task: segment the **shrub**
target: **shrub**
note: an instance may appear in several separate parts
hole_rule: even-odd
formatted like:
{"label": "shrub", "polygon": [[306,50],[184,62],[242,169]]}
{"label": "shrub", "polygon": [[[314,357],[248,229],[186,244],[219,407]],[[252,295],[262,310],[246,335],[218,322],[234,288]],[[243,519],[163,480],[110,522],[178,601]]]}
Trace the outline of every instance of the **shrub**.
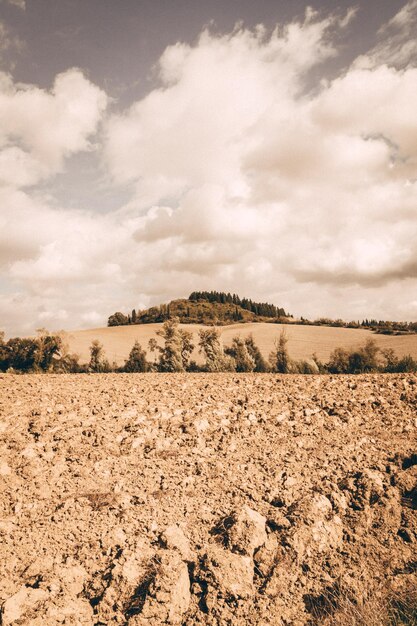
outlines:
{"label": "shrub", "polygon": [[311,363],[305,360],[299,360],[301,361],[296,361],[292,363],[292,369],[295,373],[311,375],[313,374],[317,374],[319,370],[315,362]]}
{"label": "shrub", "polygon": [[9,339],[2,351],[3,353],[3,367],[5,371],[11,368],[18,371],[27,372],[34,371],[36,368],[39,355],[39,347],[37,341],[33,339],[16,337]]}
{"label": "shrub", "polygon": [[63,348],[63,342],[60,336],[56,335],[52,335],[45,329],[38,329],[38,337],[36,341],[38,346],[36,358],[35,369],[39,369],[43,371],[47,371],[51,370],[55,359],[58,359]]}
{"label": "shrub", "polygon": [[189,331],[180,328],[179,332],[180,336],[181,350],[181,355],[182,365],[184,370],[188,370],[190,363],[190,357],[195,347],[192,341],[192,333]]}
{"label": "shrub", "polygon": [[378,357],[379,349],[373,339],[368,339],[362,348],[347,350],[343,348],[337,348],[331,353],[329,361],[327,365],[327,370],[331,373],[339,374],[346,373],[356,374],[361,373],[366,373],[379,371],[379,366]]}
{"label": "shrub", "polygon": [[395,371],[399,373],[406,373],[417,372],[417,361],[410,356],[412,355],[407,355],[400,359],[397,364],[397,368]]}
{"label": "shrub", "polygon": [[349,353],[346,349],[338,347],[330,354],[330,359],[325,368],[331,373],[337,374],[348,373],[349,369]]}
{"label": "shrub", "polygon": [[268,365],[261,353],[257,345],[256,345],[252,334],[251,334],[245,338],[245,343],[249,354],[255,362],[255,366],[254,371],[262,373],[270,371]]}
{"label": "shrub", "polygon": [[233,358],[224,353],[220,340],[220,335],[216,328],[213,327],[208,329],[200,329],[199,334],[200,339],[199,344],[200,350],[205,356],[205,363],[203,369],[208,372],[220,372],[235,371],[235,363]]}
{"label": "shrub", "polygon": [[178,320],[175,318],[165,320],[161,330],[157,331],[157,335],[163,338],[164,342],[163,347],[157,345],[155,340],[150,347],[151,351],[158,350],[160,354],[157,367],[160,372],[181,372],[185,371],[189,357],[194,347],[191,341],[191,334],[187,331],[180,331],[178,327]]}
{"label": "shrub", "polygon": [[288,340],[285,329],[283,329],[280,334],[278,341],[275,342],[275,349],[270,355],[270,362],[272,371],[279,373],[290,373],[291,367],[291,361],[288,353],[287,346]]}
{"label": "shrub", "polygon": [[225,349],[225,353],[229,356],[234,359],[235,363],[235,368],[236,372],[253,372],[256,365],[255,360],[249,352],[248,347],[246,343],[243,339],[237,336],[232,339],[231,346]]}
{"label": "shrub", "polygon": [[146,353],[143,349],[138,341],[136,340],[129,354],[128,358],[125,362],[124,367],[122,368],[124,372],[145,372],[149,371],[149,365],[146,359]]}
{"label": "shrub", "polygon": [[90,347],[90,360],[88,364],[88,371],[95,373],[106,373],[111,371],[110,365],[105,355],[103,345],[97,340],[93,340]]}

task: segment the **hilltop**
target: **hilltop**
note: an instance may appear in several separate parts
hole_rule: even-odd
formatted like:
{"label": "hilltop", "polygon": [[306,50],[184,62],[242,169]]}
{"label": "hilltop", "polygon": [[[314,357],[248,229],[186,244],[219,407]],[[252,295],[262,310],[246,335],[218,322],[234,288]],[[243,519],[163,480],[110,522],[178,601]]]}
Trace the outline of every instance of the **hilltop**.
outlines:
{"label": "hilltop", "polygon": [[146,324],[163,322],[167,319],[177,317],[181,323],[188,324],[228,325],[234,323],[262,321],[286,321],[291,317],[283,308],[267,303],[257,302],[247,298],[241,298],[236,294],[213,291],[209,292],[204,291],[191,293],[188,299],[176,299],[168,303],[137,311],[133,309],[131,313],[127,314],[116,312],[108,318],[108,326],[121,326],[135,324]]}
{"label": "hilltop", "polygon": [[347,321],[339,318],[333,319],[326,317],[311,320],[304,317],[296,318],[282,307],[264,302],[257,302],[247,298],[241,298],[236,294],[214,291],[195,291],[187,298],[176,299],[166,304],[162,304],[142,310],[133,309],[130,313],[116,312],[108,317],[107,327],[161,323],[171,318],[177,318],[181,324],[195,324],[224,326],[233,324],[258,322],[281,323],[295,323],[307,326],[323,326],[339,328],[360,329],[367,329],[378,334],[391,335],[411,335],[417,333],[417,322],[369,319]]}

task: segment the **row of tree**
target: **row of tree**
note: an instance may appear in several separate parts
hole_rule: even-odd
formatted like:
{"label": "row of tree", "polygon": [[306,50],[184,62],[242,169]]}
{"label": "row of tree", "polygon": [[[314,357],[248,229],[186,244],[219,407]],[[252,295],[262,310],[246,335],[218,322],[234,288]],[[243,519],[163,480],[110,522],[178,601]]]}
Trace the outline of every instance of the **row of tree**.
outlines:
{"label": "row of tree", "polygon": [[53,362],[62,349],[63,343],[59,336],[51,335],[44,329],[39,329],[37,338],[23,338],[17,337],[9,339],[6,343],[4,336],[4,332],[0,332],[0,371],[4,371],[13,370],[25,372],[42,371],[49,371],[52,367]]}
{"label": "row of tree", "polygon": [[42,329],[36,338],[14,338],[4,341],[4,334],[0,334],[0,371],[73,373],[140,372],[266,372],[286,374],[290,373],[313,374],[354,374],[376,372],[417,372],[417,362],[410,355],[399,358],[392,349],[380,350],[373,339],[368,339],[364,345],[354,349],[336,348],[331,354],[328,363],[323,363],[314,354],[310,361],[298,361],[291,359],[287,348],[288,340],[285,331],[281,331],[267,362],[256,344],[252,335],[246,337],[234,336],[230,346],[223,347],[218,329],[211,327],[200,329],[197,346],[204,362],[199,363],[191,359],[195,346],[192,333],[181,327],[177,319],[168,319],[157,333],[161,343],[154,338],[149,339],[148,350],[154,357],[148,361],[147,353],[136,340],[124,365],[110,364],[100,341],[94,340],[90,347],[90,358],[88,362],[80,364],[78,356],[69,352],[60,336],[50,334]]}
{"label": "row of tree", "polygon": [[324,317],[312,320],[302,317],[296,322],[302,325],[339,327],[350,328],[363,328],[374,331],[379,334],[397,335],[406,334],[413,334],[417,333],[417,322],[400,322],[384,320],[369,319],[365,319],[361,321],[357,320],[349,321],[347,322],[341,319],[333,319]]}
{"label": "row of tree", "polygon": [[274,318],[289,317],[283,308],[267,303],[255,302],[247,298],[241,298],[236,294],[214,291],[196,291],[191,293],[188,299],[193,302],[206,301],[213,303],[216,302],[223,304],[234,304],[259,316],[264,317]]}
{"label": "row of tree", "polygon": [[179,299],[143,310],[132,309],[131,313],[126,314],[119,311],[110,315],[107,322],[108,326],[115,326],[137,324],[160,323],[172,318],[179,318],[180,322],[184,324],[198,323],[203,324],[213,324],[220,325],[240,322],[263,321],[281,321],[288,318],[284,309],[268,303],[258,303],[246,298],[242,299],[234,293],[214,292],[193,292],[188,299]]}

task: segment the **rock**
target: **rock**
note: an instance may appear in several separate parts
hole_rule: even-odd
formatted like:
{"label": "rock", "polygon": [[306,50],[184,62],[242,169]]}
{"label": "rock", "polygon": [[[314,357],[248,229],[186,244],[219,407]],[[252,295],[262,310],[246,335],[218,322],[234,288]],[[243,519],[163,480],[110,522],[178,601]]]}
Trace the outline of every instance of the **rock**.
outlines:
{"label": "rock", "polygon": [[403,494],[407,492],[413,491],[417,486],[417,464],[405,470],[401,471],[396,478],[396,483],[399,488]]}
{"label": "rock", "polygon": [[11,469],[9,465],[5,462],[3,461],[1,462],[0,463],[0,475],[3,476],[7,476],[11,474]]}
{"label": "rock", "polygon": [[233,551],[252,556],[255,550],[264,544],[267,540],[266,525],[266,518],[246,505],[244,505],[240,511],[232,514],[232,524],[228,532],[228,547]]}
{"label": "rock", "polygon": [[85,583],[87,579],[87,573],[85,569],[81,566],[74,564],[74,565],[67,567],[62,568],[59,574],[60,580],[63,585],[70,596],[77,597],[82,591]]}

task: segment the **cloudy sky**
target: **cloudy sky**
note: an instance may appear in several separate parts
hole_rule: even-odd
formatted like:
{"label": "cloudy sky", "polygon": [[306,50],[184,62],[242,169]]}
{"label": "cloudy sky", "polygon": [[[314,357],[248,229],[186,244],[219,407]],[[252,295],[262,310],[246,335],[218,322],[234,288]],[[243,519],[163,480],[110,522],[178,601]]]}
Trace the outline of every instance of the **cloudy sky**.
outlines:
{"label": "cloudy sky", "polygon": [[188,295],[192,290],[215,289],[273,302],[298,316],[417,320],[417,1],[377,0],[318,0],[310,6],[299,0],[88,0],[0,0],[0,326],[9,334],[25,334],[43,325],[53,330],[105,325],[109,313],[144,307]]}

